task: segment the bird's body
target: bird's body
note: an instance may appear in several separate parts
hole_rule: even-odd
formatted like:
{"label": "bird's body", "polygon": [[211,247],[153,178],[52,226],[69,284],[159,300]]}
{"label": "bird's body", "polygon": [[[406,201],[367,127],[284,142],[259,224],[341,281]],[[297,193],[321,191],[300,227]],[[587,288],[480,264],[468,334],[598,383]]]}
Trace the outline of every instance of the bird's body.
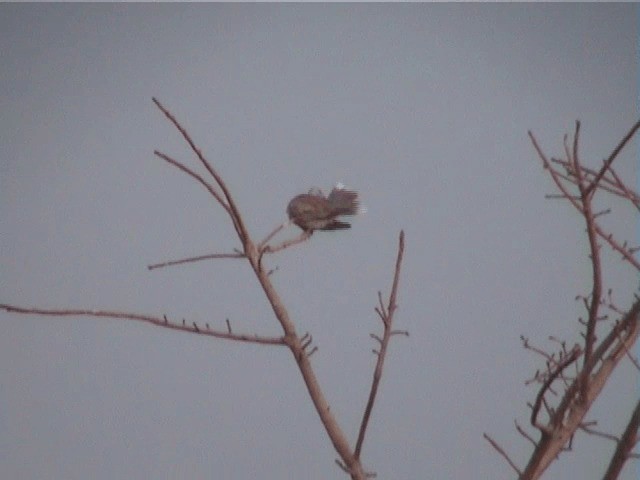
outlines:
{"label": "bird's body", "polygon": [[348,190],[341,185],[336,185],[326,198],[319,190],[313,189],[307,194],[302,194],[295,197],[290,201],[286,211],[291,221],[305,231],[323,230],[327,231],[351,228],[350,223],[339,221],[337,217],[345,215],[356,215],[360,210],[357,192]]}

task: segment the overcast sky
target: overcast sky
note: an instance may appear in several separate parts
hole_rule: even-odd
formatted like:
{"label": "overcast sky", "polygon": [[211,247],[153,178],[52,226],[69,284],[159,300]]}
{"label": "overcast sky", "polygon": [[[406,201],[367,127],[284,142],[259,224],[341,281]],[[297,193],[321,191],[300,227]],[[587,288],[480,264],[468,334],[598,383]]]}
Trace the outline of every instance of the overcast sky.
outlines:
{"label": "overcast sky", "polygon": [[[223,211],[194,180],[152,156],[156,148],[202,170],[179,135],[150,101],[155,95],[177,116],[228,183],[251,231],[258,239],[283,220],[288,199],[315,186],[328,190],[338,180],[359,191],[369,210],[349,231],[316,234],[309,242],[269,258],[274,280],[300,332],[310,331],[319,350],[311,359],[331,407],[349,438],[355,442],[375,360],[369,333],[381,331],[374,308],[377,291],[389,292],[399,230],[406,229],[406,249],[395,325],[412,336],[393,340],[363,453],[364,466],[383,479],[514,478],[511,469],[481,437],[487,431],[523,466],[532,448],[514,429],[514,418],[525,426],[536,390],[523,384],[544,362],[521,348],[520,334],[550,350],[549,334],[574,343],[580,339],[577,317],[583,313],[574,296],[590,291],[590,271],[582,219],[562,201],[543,199],[554,190],[527,137],[530,128],[549,155],[562,156],[562,137],[582,120],[582,161],[597,167],[637,119],[637,8],[632,5],[290,5],[34,5],[0,4],[0,302],[30,306],[111,309],[169,316],[223,327],[228,317],[235,331],[278,336],[280,329],[247,265],[240,261],[212,261],[148,272],[147,264],[190,255],[229,251],[240,246]],[[237,344],[128,322],[82,318],[50,318],[1,313],[0,322],[0,471],[5,479],[344,478],[290,353],[281,348]],[[609,391],[589,417],[604,431],[621,434],[638,395],[637,373],[626,364],[607,384]],[[570,451],[548,471],[547,478],[601,478],[615,445],[578,433]],[[630,307],[637,276],[614,255],[605,255],[605,276],[621,309]],[[634,241],[636,218],[624,203],[612,201],[613,213],[607,224],[619,238]],[[618,171],[634,184],[637,142],[617,159]],[[637,466],[629,465],[622,477],[636,479]],[[298,235],[293,226],[279,238]]]}

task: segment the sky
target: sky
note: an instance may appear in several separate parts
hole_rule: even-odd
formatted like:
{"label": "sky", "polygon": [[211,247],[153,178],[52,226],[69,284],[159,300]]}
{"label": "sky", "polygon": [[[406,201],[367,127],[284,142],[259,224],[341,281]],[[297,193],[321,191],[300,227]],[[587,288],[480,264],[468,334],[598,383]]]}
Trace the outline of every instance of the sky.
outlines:
{"label": "sky", "polygon": [[[579,315],[585,315],[575,297],[590,292],[588,247],[581,218],[564,202],[544,198],[555,191],[528,138],[531,129],[549,156],[563,156],[562,139],[580,119],[582,162],[597,168],[637,119],[637,8],[630,4],[481,5],[477,4],[248,4],[150,5],[0,4],[0,90],[0,302],[34,307],[109,309],[166,316],[224,328],[227,317],[236,331],[278,336],[281,330],[246,262],[220,259],[148,272],[146,265],[185,256],[231,251],[240,245],[224,212],[199,184],[153,155],[155,148],[203,171],[183,141],[150,100],[154,95],[178,118],[227,183],[252,235],[259,239],[285,219],[288,200],[314,186],[328,191],[336,181],[358,190],[368,210],[348,231],[318,233],[308,242],[269,257],[274,282],[300,332],[310,332],[318,349],[311,362],[344,433],[355,442],[375,363],[369,334],[381,332],[375,309],[378,291],[389,294],[399,232],[405,229],[406,245],[395,325],[411,334],[392,341],[363,453],[364,466],[382,478],[514,478],[513,471],[482,437],[486,431],[523,467],[532,448],[514,429],[514,420],[525,426],[536,389],[524,384],[544,362],[521,346],[520,334],[544,349],[555,348],[551,335],[575,344],[580,338]],[[12,479],[345,478],[289,352],[282,348],[240,344],[123,321],[88,318],[53,318],[0,313],[0,472]],[[620,435],[638,396],[637,373],[626,363],[611,379],[589,417],[601,430]],[[601,478],[615,446],[603,439],[577,434],[572,448],[548,469],[547,478]],[[614,254],[604,254],[606,284],[621,308],[630,307],[638,276]],[[625,203],[602,197],[613,210],[605,224],[618,238],[634,242],[637,221]],[[618,173],[636,183],[636,140],[616,160]],[[621,478],[636,479],[637,466],[629,465]],[[279,238],[298,235],[291,226]]]}

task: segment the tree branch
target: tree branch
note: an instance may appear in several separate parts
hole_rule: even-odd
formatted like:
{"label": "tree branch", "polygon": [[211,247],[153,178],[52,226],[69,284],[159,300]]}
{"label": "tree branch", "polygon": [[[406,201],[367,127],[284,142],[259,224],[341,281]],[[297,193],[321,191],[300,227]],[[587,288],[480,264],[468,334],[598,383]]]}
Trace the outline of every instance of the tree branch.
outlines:
{"label": "tree branch", "polygon": [[638,441],[638,431],[640,424],[640,401],[638,401],[630,419],[611,460],[608,468],[602,480],[613,480],[617,479],[626,461],[630,456],[631,452]]}
{"label": "tree branch", "polygon": [[[592,275],[592,291],[589,308],[589,316],[587,322],[587,329],[586,333],[583,363],[586,365],[590,360],[595,340],[595,332],[602,291],[602,278],[600,254],[596,236],[595,223],[592,207],[593,190],[586,187],[578,154],[578,141],[580,129],[580,122],[577,120],[572,153],[567,160],[573,164],[577,181],[577,185],[581,195],[582,212],[587,226],[587,235],[589,243],[591,255]],[[588,387],[590,371],[583,368],[583,372],[581,380],[581,393],[584,398]],[[590,185],[596,185],[595,182]]]}
{"label": "tree branch", "polygon": [[377,310],[383,319],[384,333],[381,339],[377,338],[380,343],[380,348],[378,352],[376,365],[374,370],[373,379],[368,399],[361,423],[355,450],[355,457],[360,458],[362,448],[368,424],[375,400],[382,375],[383,367],[389,341],[394,332],[392,328],[394,314],[397,307],[396,301],[399,278],[404,250],[404,231],[400,231],[399,242],[394,277],[391,291],[386,311],[380,297],[381,306]]}
{"label": "tree branch", "polygon": [[224,201],[214,187],[209,183],[200,175],[182,163],[157,150],[154,150],[154,155],[164,160],[190,176],[204,186],[229,215],[231,215],[231,211],[228,204]]}
{"label": "tree branch", "polygon": [[150,270],[172,266],[212,259],[233,259],[246,258],[246,255],[242,253],[222,253],[220,254],[209,254],[169,261],[164,262],[150,265],[149,264],[147,268]]}
{"label": "tree branch", "polygon": [[630,140],[636,132],[640,127],[640,120],[634,124],[634,125],[616,147],[605,162],[596,176],[588,188],[586,193],[588,194],[595,188],[596,188],[601,179],[610,168],[613,162],[619,153]]}
{"label": "tree branch", "polygon": [[557,367],[550,374],[538,392],[535,402],[532,409],[530,420],[531,425],[537,428],[547,435],[551,430],[551,428],[545,425],[539,424],[537,417],[545,394],[551,385],[562,372],[566,368],[577,359],[582,352],[577,344],[567,357],[563,361],[558,363]]}
{"label": "tree branch", "polygon": [[506,453],[488,434],[484,433],[483,432],[483,436],[502,457],[503,457],[519,476],[523,475],[520,470]]}
{"label": "tree branch", "polygon": [[[235,230],[244,246],[249,237],[238,209],[224,181],[203,155],[201,151],[195,144],[188,133],[171,113],[154,97],[152,99],[155,104],[171,122],[176,127],[197,157],[214,179],[222,191],[228,206],[228,212],[233,223]],[[220,203],[224,206],[223,202]]]}
{"label": "tree branch", "polygon": [[91,310],[69,309],[52,309],[30,308],[4,304],[0,304],[0,309],[4,310],[8,312],[49,316],[88,316],[115,319],[138,321],[169,329],[230,340],[267,345],[285,345],[285,341],[283,337],[268,337],[256,335],[242,334],[234,334],[227,332],[211,329],[207,323],[204,330],[194,322],[188,324],[183,320],[182,324],[171,323],[166,316],[161,317],[157,317],[126,312]]}

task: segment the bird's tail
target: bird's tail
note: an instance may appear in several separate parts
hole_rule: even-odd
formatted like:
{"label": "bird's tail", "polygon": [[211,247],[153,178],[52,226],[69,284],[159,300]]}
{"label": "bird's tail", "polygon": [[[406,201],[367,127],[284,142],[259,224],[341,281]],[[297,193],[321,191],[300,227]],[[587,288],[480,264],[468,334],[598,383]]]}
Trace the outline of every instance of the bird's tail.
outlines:
{"label": "bird's tail", "polygon": [[349,223],[340,221],[335,219],[329,223],[321,228],[320,230],[330,231],[337,230],[348,229],[352,227]]}
{"label": "bird's tail", "polygon": [[361,211],[357,192],[345,189],[344,185],[338,184],[332,190],[327,198],[331,206],[332,212],[336,215],[355,215],[362,212]]}

